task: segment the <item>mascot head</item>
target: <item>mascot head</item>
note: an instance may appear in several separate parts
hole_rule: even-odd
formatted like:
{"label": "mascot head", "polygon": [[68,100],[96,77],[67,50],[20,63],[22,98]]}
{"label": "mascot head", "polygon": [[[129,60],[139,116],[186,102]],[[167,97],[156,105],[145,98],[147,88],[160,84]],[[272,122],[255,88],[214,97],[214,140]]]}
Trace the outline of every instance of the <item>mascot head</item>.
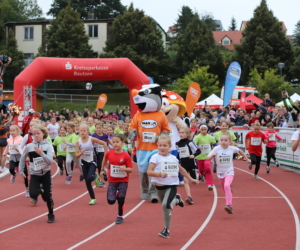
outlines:
{"label": "mascot head", "polygon": [[164,90],[162,92],[162,106],[161,111],[163,111],[166,115],[169,122],[172,122],[175,117],[178,116],[180,117],[181,116],[186,112],[186,104],[183,98],[177,94],[173,92]]}
{"label": "mascot head", "polygon": [[138,106],[138,111],[143,112],[155,112],[160,111],[162,103],[161,90],[162,90],[159,84],[150,84],[148,85],[143,85],[141,90],[132,89],[132,93],[131,91],[134,103]]}

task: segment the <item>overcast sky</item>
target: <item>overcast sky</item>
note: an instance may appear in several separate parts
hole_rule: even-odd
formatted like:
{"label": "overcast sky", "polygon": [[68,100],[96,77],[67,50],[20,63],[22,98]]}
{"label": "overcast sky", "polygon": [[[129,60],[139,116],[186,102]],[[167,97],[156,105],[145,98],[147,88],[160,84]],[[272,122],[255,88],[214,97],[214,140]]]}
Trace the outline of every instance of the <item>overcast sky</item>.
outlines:
{"label": "overcast sky", "polygon": [[[122,4],[128,6],[133,2],[135,8],[144,10],[145,14],[150,16],[158,22],[165,31],[167,31],[169,26],[172,26],[175,22],[183,5],[188,6],[193,10],[199,13],[207,12],[212,14],[215,19],[221,20],[224,29],[228,31],[228,26],[230,25],[230,21],[233,16],[236,20],[239,28],[242,21],[249,21],[253,16],[254,9],[260,4],[261,0],[183,0],[185,1],[177,0],[121,0]],[[267,0],[268,7],[272,10],[274,14],[279,20],[284,22],[288,30],[287,34],[292,35],[296,24],[300,19],[299,10],[300,12],[300,0]],[[44,13],[48,12],[49,9],[53,0],[37,0],[38,5],[41,7]]]}

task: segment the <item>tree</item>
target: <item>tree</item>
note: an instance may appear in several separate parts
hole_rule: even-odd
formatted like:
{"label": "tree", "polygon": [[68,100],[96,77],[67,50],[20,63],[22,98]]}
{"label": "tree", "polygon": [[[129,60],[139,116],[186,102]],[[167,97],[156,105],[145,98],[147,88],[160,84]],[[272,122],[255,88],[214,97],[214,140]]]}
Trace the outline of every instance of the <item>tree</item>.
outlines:
{"label": "tree", "polygon": [[243,34],[243,41],[241,45],[235,45],[237,53],[237,60],[242,64],[242,71],[241,82],[247,83],[247,81],[250,70],[256,68],[260,74],[271,68],[278,68],[278,63],[281,62],[285,63],[285,69],[287,74],[289,74],[290,65],[291,65],[293,57],[290,43],[285,34],[282,28],[282,23],[274,16],[272,11],[268,9],[267,5],[265,0],[262,0],[260,5],[255,9],[253,18],[248,22]]}
{"label": "tree", "polygon": [[5,49],[2,51],[0,51],[0,54],[5,54],[12,58],[12,63],[6,68],[6,72],[4,75],[4,87],[7,89],[12,89],[13,87],[13,83],[14,79],[23,69],[25,64],[24,61],[24,56],[22,52],[18,50],[16,38],[15,40],[14,32],[10,28],[9,30],[7,39],[7,43]]}
{"label": "tree", "polygon": [[180,14],[179,14],[175,24],[176,30],[175,28],[176,35],[180,35],[179,34],[184,32],[190,22],[193,20],[194,14],[191,8],[187,6],[182,6],[182,8]]}
{"label": "tree", "polygon": [[81,19],[85,19],[87,18],[89,13],[93,13],[95,19],[98,19],[113,18],[120,14],[121,14],[125,11],[126,7],[122,5],[120,0],[84,0],[86,1],[78,0],[54,0],[49,11],[48,11],[47,15],[53,15],[54,17],[58,16],[58,13],[63,9],[70,3],[71,7],[77,12],[81,14]]}
{"label": "tree", "polygon": [[195,64],[191,71],[190,71],[182,78],[177,79],[176,84],[174,85],[169,85],[169,87],[173,89],[171,90],[181,95],[184,99],[190,85],[192,82],[196,82],[200,84],[201,90],[201,99],[204,99],[214,93],[216,94],[220,93],[219,83],[217,74],[216,76],[208,72],[209,68],[209,66],[205,66],[201,67],[199,65]]}
{"label": "tree", "polygon": [[207,27],[205,23],[199,19],[199,15],[195,14],[194,18],[183,33],[179,35],[177,40],[178,46],[177,56],[176,61],[178,69],[177,72],[182,76],[188,72],[193,68],[195,63],[201,66],[205,66],[210,65],[209,72],[215,75],[218,75],[220,81],[224,80],[224,68],[222,63],[222,59],[218,45],[217,46],[215,42],[211,31]]}
{"label": "tree", "polygon": [[213,16],[212,13],[204,12],[201,15],[201,19],[207,26],[209,30],[214,31],[216,30],[217,26]]}
{"label": "tree", "polygon": [[145,16],[144,12],[138,9],[134,9],[133,4],[131,4],[127,11],[124,12],[124,14],[117,16],[110,30],[110,34],[106,42],[106,46],[103,53],[99,56],[103,58],[120,57],[127,57],[131,60],[146,74],[153,77],[156,82],[161,83],[165,83],[167,77],[166,74],[169,63],[168,57],[164,49],[161,31],[157,29],[157,23],[151,18]]}
{"label": "tree", "polygon": [[237,29],[237,25],[236,20],[233,16],[230,23],[230,26],[228,28],[229,31],[235,31]]}
{"label": "tree", "polygon": [[85,31],[84,24],[80,17],[80,14],[73,10],[69,4],[65,9],[61,10],[56,19],[53,19],[50,24],[49,28],[46,29],[44,33],[46,43],[44,48],[39,48],[39,56],[58,57],[80,58],[84,58],[93,57],[93,53],[91,45],[88,44],[89,38]]}
{"label": "tree", "polygon": [[296,46],[300,46],[300,22],[299,20],[295,26],[297,27],[294,29],[294,33],[293,35],[295,36],[295,40]]}
{"label": "tree", "polygon": [[300,67],[300,47],[295,47],[293,48],[294,54],[294,61],[291,67],[291,69],[292,79],[296,79],[300,80],[300,69],[299,71]]}

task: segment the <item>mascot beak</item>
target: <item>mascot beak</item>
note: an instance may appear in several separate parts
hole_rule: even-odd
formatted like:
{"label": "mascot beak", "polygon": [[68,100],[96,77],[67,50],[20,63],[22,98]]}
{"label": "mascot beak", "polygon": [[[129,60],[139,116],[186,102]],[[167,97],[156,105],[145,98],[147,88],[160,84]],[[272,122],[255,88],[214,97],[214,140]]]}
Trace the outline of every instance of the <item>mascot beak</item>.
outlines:
{"label": "mascot beak", "polygon": [[132,89],[132,92],[131,90],[132,97],[136,97],[134,96],[138,95],[139,91],[136,89]]}

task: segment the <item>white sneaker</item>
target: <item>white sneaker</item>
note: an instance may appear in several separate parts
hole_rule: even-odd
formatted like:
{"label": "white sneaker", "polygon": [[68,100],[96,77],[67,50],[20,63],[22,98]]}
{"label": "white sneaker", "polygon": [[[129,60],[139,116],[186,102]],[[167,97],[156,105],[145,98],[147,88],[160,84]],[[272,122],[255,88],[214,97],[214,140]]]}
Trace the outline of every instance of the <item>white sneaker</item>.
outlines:
{"label": "white sneaker", "polygon": [[279,164],[278,160],[275,161],[276,167],[280,167],[280,162]]}
{"label": "white sneaker", "polygon": [[1,165],[0,168],[0,173],[4,172],[4,169]]}
{"label": "white sneaker", "polygon": [[29,190],[30,189],[26,189],[25,192],[25,196],[26,198],[30,197]]}
{"label": "white sneaker", "polygon": [[267,166],[266,171],[266,173],[269,173],[270,171],[270,166]]}
{"label": "white sneaker", "polygon": [[258,178],[259,180],[258,175],[254,175],[254,180],[258,180]]}
{"label": "white sneaker", "polygon": [[12,184],[15,183],[16,175],[14,176],[12,175],[10,179],[10,181]]}

